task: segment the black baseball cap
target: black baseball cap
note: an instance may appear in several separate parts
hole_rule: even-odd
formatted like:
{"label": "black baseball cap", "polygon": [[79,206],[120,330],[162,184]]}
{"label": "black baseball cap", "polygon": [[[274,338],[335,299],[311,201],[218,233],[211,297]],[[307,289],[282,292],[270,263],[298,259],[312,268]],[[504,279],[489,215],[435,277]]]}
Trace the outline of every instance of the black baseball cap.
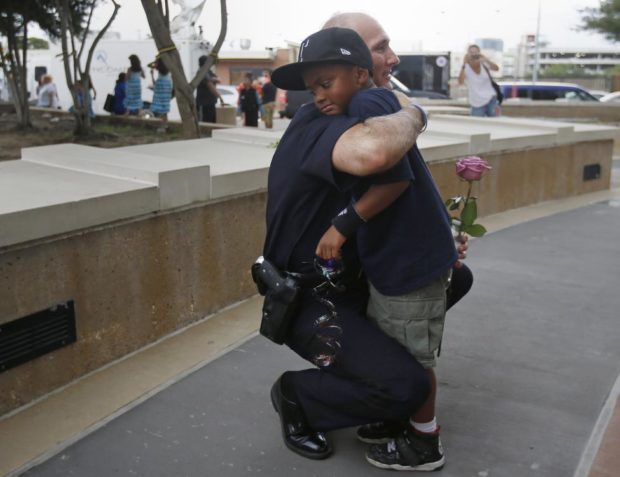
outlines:
{"label": "black baseball cap", "polygon": [[282,66],[274,70],[271,77],[272,82],[279,88],[287,90],[305,90],[306,86],[303,79],[303,69],[309,65],[330,62],[339,63],[343,62],[366,68],[372,76],[373,65],[371,53],[363,40],[353,29],[334,27],[321,30],[307,37],[301,44],[297,62]]}

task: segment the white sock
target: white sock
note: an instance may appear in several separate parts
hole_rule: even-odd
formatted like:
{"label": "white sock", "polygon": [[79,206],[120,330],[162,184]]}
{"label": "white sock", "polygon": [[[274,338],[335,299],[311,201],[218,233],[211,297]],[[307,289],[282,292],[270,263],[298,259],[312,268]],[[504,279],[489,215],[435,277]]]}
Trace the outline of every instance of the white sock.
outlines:
{"label": "white sock", "polygon": [[434,417],[431,421],[424,423],[419,423],[414,421],[410,418],[410,423],[413,427],[416,430],[423,433],[435,433],[438,429],[436,417]]}

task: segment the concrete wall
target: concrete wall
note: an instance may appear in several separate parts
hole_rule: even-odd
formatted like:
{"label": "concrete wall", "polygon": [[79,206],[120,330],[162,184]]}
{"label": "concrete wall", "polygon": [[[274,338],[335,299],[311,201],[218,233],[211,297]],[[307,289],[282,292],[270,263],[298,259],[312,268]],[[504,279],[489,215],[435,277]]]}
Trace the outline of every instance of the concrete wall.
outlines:
{"label": "concrete wall", "polygon": [[224,307],[256,293],[248,271],[251,264],[260,253],[264,236],[265,192],[249,195],[101,227],[63,238],[35,243],[0,253],[0,325],[70,299],[75,300],[78,342],[0,374],[0,415],[46,393]]}
{"label": "concrete wall", "polygon": [[519,102],[505,101],[501,107],[503,116],[522,117],[533,117],[566,120],[577,121],[592,120],[603,123],[620,123],[620,104],[604,103],[561,103],[545,101]]}
{"label": "concrete wall", "polygon": [[[260,252],[264,237],[266,174],[278,132],[237,128],[214,131],[214,138],[105,150],[70,144],[24,149],[23,160],[0,163],[0,325],[71,299],[75,301],[78,342],[0,374],[0,415],[27,403],[75,379],[210,314],[255,293],[248,269]],[[429,130],[418,142],[444,198],[466,190],[455,174],[454,161],[473,152],[487,159],[494,169],[479,183],[479,212],[481,216],[540,202],[609,188],[613,139],[619,130],[602,127],[506,118],[486,120],[444,114],[430,119]],[[583,165],[599,162],[602,174],[597,180],[582,182]]]}
{"label": "concrete wall", "polygon": [[[480,217],[545,201],[568,197],[609,188],[611,175],[611,161],[600,159],[610,157],[613,144],[611,140],[593,142],[546,148],[486,154],[480,154],[493,167],[474,188],[474,194],[478,196],[478,213]],[[466,183],[455,180],[454,160],[431,163],[430,168],[444,199],[466,193]],[[590,181],[583,182],[583,166],[592,163],[599,163],[601,167],[601,178]]]}

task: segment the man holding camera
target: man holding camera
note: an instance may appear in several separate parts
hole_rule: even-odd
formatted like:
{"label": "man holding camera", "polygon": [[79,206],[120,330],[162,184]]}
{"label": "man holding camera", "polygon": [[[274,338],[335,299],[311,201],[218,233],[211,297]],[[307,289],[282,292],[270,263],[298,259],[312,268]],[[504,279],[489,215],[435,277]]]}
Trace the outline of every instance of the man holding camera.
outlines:
{"label": "man holding camera", "polygon": [[469,101],[471,108],[471,115],[479,117],[490,117],[497,116],[499,112],[499,104],[496,91],[493,85],[489,70],[498,71],[499,66],[482,54],[478,45],[473,44],[469,46],[458,79],[460,86],[467,82]]}

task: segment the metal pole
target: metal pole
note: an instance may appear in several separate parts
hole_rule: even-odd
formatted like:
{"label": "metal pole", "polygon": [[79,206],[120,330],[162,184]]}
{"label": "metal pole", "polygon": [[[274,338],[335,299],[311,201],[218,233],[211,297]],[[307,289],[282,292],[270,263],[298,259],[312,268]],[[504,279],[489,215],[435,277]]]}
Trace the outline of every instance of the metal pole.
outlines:
{"label": "metal pole", "polygon": [[540,38],[539,40],[540,32],[541,6],[541,0],[538,0],[538,9],[537,26],[535,40],[535,54],[534,65],[532,75],[532,80],[534,84],[538,80],[539,60],[539,54]]}

